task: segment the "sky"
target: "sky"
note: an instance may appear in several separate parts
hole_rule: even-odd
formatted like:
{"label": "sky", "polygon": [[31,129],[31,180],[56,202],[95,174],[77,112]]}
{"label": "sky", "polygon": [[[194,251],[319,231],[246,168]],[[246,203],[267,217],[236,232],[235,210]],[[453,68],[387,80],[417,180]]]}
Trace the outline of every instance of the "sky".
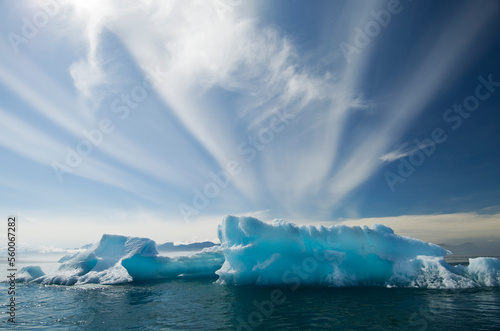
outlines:
{"label": "sky", "polygon": [[328,1],[274,0],[138,1],[90,0],[84,1],[0,1],[0,215],[17,215],[21,243],[44,245],[80,245],[98,241],[103,233],[150,237],[158,242],[215,240],[217,226],[225,215],[253,216],[264,220],[285,219],[298,224],[390,224],[398,233],[436,242],[500,240],[500,4],[496,1]]}

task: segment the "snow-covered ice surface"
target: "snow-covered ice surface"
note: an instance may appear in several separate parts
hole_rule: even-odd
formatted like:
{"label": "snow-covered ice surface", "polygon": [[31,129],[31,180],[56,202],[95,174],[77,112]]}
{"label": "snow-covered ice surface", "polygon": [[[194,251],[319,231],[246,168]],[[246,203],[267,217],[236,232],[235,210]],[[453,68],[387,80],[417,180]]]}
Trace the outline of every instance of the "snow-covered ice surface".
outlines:
{"label": "snow-covered ice surface", "polygon": [[218,234],[221,244],[186,256],[168,257],[158,255],[155,242],[149,239],[111,235],[104,235],[98,244],[76,254],[67,256],[60,260],[62,264],[55,273],[45,275],[41,269],[32,266],[22,271],[24,281],[46,284],[72,285],[77,284],[113,284],[129,282],[136,280],[166,279],[180,277],[218,277],[217,283],[231,285],[253,284],[258,285],[283,285],[295,287],[301,285],[414,287],[435,288],[464,288],[500,285],[500,260],[492,258],[472,258],[468,267],[460,266],[451,267],[443,258],[449,252],[439,246],[396,234],[388,227],[381,225],[351,227],[339,225],[327,227],[300,226],[281,220],[268,224],[254,218],[227,216],[218,228]]}

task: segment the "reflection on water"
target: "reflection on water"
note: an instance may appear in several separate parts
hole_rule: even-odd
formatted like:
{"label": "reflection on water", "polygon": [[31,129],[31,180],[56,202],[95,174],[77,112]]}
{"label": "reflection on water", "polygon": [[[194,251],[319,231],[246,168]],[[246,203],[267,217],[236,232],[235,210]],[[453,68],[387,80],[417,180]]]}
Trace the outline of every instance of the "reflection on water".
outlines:
{"label": "reflection on water", "polygon": [[[54,286],[20,285],[18,289],[18,322],[25,328],[53,328],[59,326],[71,329],[148,329],[153,330],[164,329],[235,330],[280,329],[390,330],[477,329],[492,330],[500,328],[500,288],[489,288],[458,290],[393,289],[379,288],[335,288],[301,287],[294,291],[289,288],[220,286],[211,280],[199,280],[180,279],[163,282],[140,283],[110,286]],[[0,328],[6,324],[5,305],[2,302]],[[6,291],[5,284],[1,284],[0,292]]]}

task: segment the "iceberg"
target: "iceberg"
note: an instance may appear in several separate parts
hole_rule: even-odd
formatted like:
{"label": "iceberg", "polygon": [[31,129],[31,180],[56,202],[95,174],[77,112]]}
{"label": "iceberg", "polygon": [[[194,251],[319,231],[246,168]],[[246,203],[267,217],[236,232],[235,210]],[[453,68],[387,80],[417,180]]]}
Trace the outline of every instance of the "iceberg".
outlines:
{"label": "iceberg", "polygon": [[395,234],[393,230],[383,225],[363,226],[353,226],[335,225],[330,227],[305,225],[298,226],[283,220],[276,220],[270,225],[254,218],[227,216],[218,228],[221,251],[225,257],[225,262],[217,272],[220,284],[286,285],[295,288],[301,285],[348,286],[420,287],[427,288],[466,288],[482,286],[496,286],[500,284],[500,260],[492,258],[483,258],[471,259],[468,267],[458,266],[452,267],[444,260],[444,256],[450,252],[437,245],[419,240]]}
{"label": "iceberg", "polygon": [[69,285],[92,284],[114,284],[125,283],[133,281],[195,276],[202,277],[215,276],[215,271],[219,269],[224,259],[221,253],[214,249],[200,252],[192,255],[173,258],[158,256],[155,242],[151,239],[105,234],[101,239],[99,243],[90,247],[86,250],[75,254],[66,256],[60,259],[61,265],[55,273],[41,276],[30,281],[43,284]]}
{"label": "iceberg", "polygon": [[28,282],[33,280],[44,276],[45,274],[39,266],[28,266],[20,269],[17,275],[16,280],[16,281],[23,282]]}
{"label": "iceberg", "polygon": [[269,224],[251,217],[226,216],[216,230],[221,244],[204,248],[198,252],[183,256],[172,257],[160,256],[155,242],[151,239],[113,235],[104,235],[98,244],[86,246],[86,249],[60,259],[61,265],[55,273],[44,274],[40,267],[29,266],[20,271],[20,281],[47,284],[70,285],[89,284],[111,284],[183,277],[215,277],[217,283],[223,285],[255,285],[290,286],[295,289],[302,285],[343,287],[350,286],[416,287],[421,288],[468,288],[486,286],[500,286],[500,260],[493,258],[471,258],[468,267],[449,265],[444,258],[449,251],[437,245],[395,234],[392,229],[383,225],[355,226],[334,225],[329,227],[306,225],[299,226],[283,220],[276,220]]}

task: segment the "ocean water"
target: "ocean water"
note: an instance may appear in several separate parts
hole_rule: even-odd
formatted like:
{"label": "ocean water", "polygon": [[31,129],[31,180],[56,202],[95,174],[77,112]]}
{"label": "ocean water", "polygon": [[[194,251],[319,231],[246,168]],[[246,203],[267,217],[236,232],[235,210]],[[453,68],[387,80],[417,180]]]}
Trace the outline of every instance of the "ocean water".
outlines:
{"label": "ocean water", "polygon": [[[215,279],[175,279],[161,282],[139,282],[108,286],[97,285],[87,286],[43,286],[36,284],[17,284],[16,326],[12,326],[7,320],[5,302],[1,302],[0,328],[10,328],[22,330],[38,329],[85,330],[292,330],[500,330],[500,287],[469,289],[424,289],[357,287],[352,288],[300,287],[293,290],[289,287],[226,286],[214,283]],[[0,286],[1,298],[6,298],[7,285],[3,282]]]}

